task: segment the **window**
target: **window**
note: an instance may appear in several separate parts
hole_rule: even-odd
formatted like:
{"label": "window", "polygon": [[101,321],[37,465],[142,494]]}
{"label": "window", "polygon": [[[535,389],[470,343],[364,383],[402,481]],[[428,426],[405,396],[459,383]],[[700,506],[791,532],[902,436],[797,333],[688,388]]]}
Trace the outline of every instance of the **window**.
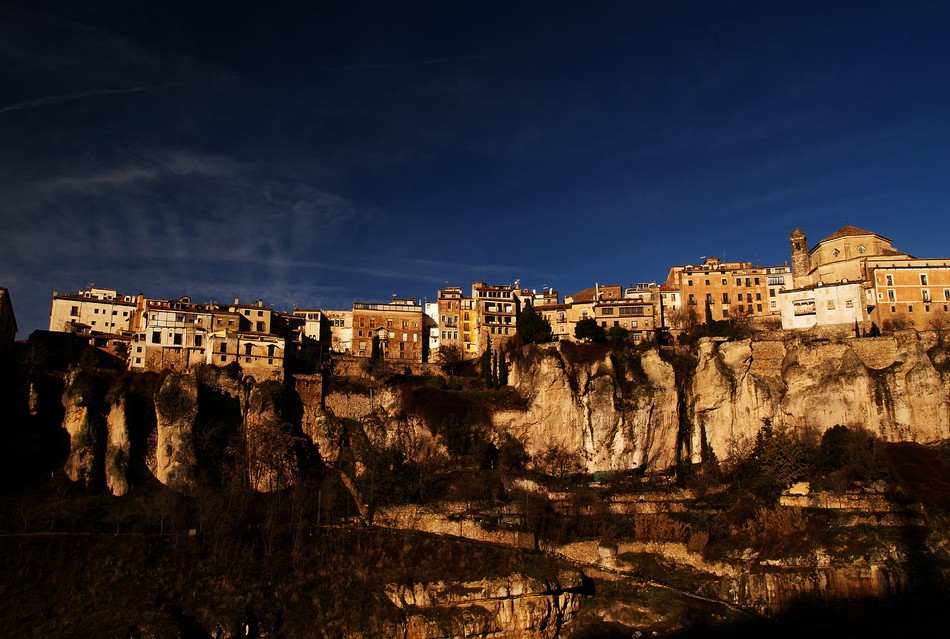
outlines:
{"label": "window", "polygon": [[710,286],[710,280],[708,279],[705,280],[705,285],[708,286]]}
{"label": "window", "polygon": [[[688,303],[692,305],[694,305],[696,302],[694,294],[689,294],[688,299]],[[586,312],[585,315],[586,317]]]}
{"label": "window", "polygon": [[[253,348],[252,344],[245,344],[245,355],[251,355],[252,353],[252,348]],[[245,360],[248,361],[250,360]]]}
{"label": "window", "polygon": [[688,280],[687,282],[688,286],[693,286],[693,282],[692,280]]}
{"label": "window", "polygon": [[751,286],[751,282],[750,278],[745,278],[745,285],[746,287],[750,287]]}
{"label": "window", "polygon": [[227,360],[227,356],[223,354],[220,357],[220,361],[224,362]]}
{"label": "window", "polygon": [[176,345],[182,345],[182,335],[183,334],[177,333],[173,335],[173,343]]}
{"label": "window", "polygon": [[78,316],[79,314],[79,307],[77,306],[72,306],[70,311],[70,315],[73,316]]}
{"label": "window", "polygon": [[895,290],[891,289],[887,289],[887,297],[888,301],[892,302],[896,301],[896,294]]}
{"label": "window", "polygon": [[913,305],[908,305],[908,311],[909,313],[913,313]]}
{"label": "window", "polygon": [[889,274],[885,275],[885,285],[888,286],[893,286],[894,284],[893,276],[892,274]]}
{"label": "window", "polygon": [[833,248],[832,254],[834,257],[838,257],[840,255],[840,251],[836,248],[834,250]]}
{"label": "window", "polygon": [[762,309],[762,304],[757,304],[757,310],[758,312],[762,312],[763,308]]}
{"label": "window", "polygon": [[194,340],[194,344],[197,348],[202,346],[202,336],[200,335],[195,335]]}
{"label": "window", "polygon": [[99,310],[98,308],[94,308],[94,314],[99,314]]}
{"label": "window", "polygon": [[827,305],[827,309],[830,310],[835,310],[836,306],[834,300],[828,300]]}
{"label": "window", "polygon": [[161,332],[159,331],[153,331],[151,341],[154,344],[160,344],[161,342]]}
{"label": "window", "polygon": [[722,303],[724,304],[728,304],[729,302],[729,294],[725,291],[722,295]]}
{"label": "window", "polygon": [[769,291],[769,295],[770,297],[774,297],[776,296],[776,292],[775,289],[770,289]]}
{"label": "window", "polygon": [[945,301],[950,301],[950,289],[944,289],[944,297]]}
{"label": "window", "polygon": [[727,285],[727,279],[725,278],[724,277],[721,281],[722,285]]}
{"label": "window", "polygon": [[866,249],[864,245],[859,245],[857,251],[861,254],[862,254],[866,252]]}
{"label": "window", "polygon": [[713,304],[712,294],[710,293],[706,293],[706,303],[709,304]]}
{"label": "window", "polygon": [[261,310],[257,311],[257,315],[258,317],[262,317],[263,315],[263,311],[259,311]]}
{"label": "window", "polygon": [[755,279],[754,277],[754,284],[758,286],[759,284],[760,286],[760,278],[756,277]]}
{"label": "window", "polygon": [[854,304],[853,300],[850,299],[845,301],[845,307],[848,308],[853,308]]}
{"label": "window", "polygon": [[928,284],[928,278],[927,274],[920,274],[920,282],[922,286],[927,286]]}
{"label": "window", "polygon": [[922,300],[925,302],[931,302],[929,289],[922,289],[921,293],[922,295]]}

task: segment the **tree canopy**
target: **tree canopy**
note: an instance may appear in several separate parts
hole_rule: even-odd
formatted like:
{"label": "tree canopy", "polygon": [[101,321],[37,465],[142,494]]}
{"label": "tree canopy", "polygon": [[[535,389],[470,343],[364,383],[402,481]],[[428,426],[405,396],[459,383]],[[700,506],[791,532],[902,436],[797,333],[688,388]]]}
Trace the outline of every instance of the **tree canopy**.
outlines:
{"label": "tree canopy", "polygon": [[579,320],[576,324],[574,333],[576,338],[593,342],[602,343],[606,341],[606,330],[598,324],[593,318]]}
{"label": "tree canopy", "polygon": [[523,344],[534,343],[543,343],[551,341],[552,333],[552,328],[549,322],[543,318],[543,316],[535,310],[530,300],[525,303],[524,309],[518,313],[516,321],[516,334],[520,339]]}

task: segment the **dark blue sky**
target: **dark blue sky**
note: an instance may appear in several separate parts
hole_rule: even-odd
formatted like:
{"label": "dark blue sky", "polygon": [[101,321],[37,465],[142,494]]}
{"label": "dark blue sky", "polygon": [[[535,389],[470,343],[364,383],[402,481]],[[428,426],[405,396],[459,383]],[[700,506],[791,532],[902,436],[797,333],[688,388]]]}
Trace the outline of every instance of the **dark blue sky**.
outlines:
{"label": "dark blue sky", "polygon": [[282,2],[6,1],[0,9],[0,284],[10,287],[22,338],[47,324],[51,291],[74,291],[91,284],[159,297],[187,294],[198,300],[263,299],[276,307],[348,308],[354,299],[386,299],[392,294],[431,298],[444,283],[468,287],[473,280],[553,287],[570,294],[593,284],[661,281],[670,265],[699,262],[702,255],[780,264],[788,259],[788,233],[800,225],[813,243],[847,223],[889,236],[898,248],[919,256],[948,256],[950,178],[950,4],[944,2],[564,2]]}

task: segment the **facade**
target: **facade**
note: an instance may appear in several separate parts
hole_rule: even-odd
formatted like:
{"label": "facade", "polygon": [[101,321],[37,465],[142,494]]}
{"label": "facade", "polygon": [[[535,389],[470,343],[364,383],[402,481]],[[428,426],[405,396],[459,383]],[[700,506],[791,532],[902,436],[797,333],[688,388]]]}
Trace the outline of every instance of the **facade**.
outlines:
{"label": "facade", "polygon": [[241,323],[240,330],[261,333],[271,333],[275,313],[272,309],[264,307],[263,300],[258,300],[254,305],[243,305],[239,303],[239,299],[235,297],[234,304],[229,307],[229,312],[236,313],[242,318]]}
{"label": "facade", "polygon": [[570,340],[574,338],[574,329],[575,323],[570,321],[571,314],[570,313],[571,305],[567,304],[548,304],[537,310],[552,328],[552,339],[556,341],[559,340]]}
{"label": "facade", "polygon": [[395,298],[389,303],[353,302],[353,336],[352,354],[362,357],[370,357],[372,353],[372,342],[374,335],[379,337],[384,357],[389,360],[412,362],[422,362],[426,353],[427,337],[424,332],[423,307],[413,298]]}
{"label": "facade", "polygon": [[353,312],[342,310],[326,310],[323,311],[328,323],[331,336],[331,347],[333,352],[341,354],[350,354],[351,350],[353,335]]}
{"label": "facade", "polygon": [[765,271],[768,293],[768,313],[772,315],[781,315],[781,307],[779,301],[779,293],[794,288],[794,279],[792,271],[787,265],[779,267],[766,267]]}
{"label": "facade", "polygon": [[780,292],[779,298],[783,329],[800,329],[838,324],[846,324],[863,323],[867,318],[864,305],[864,289],[861,283],[851,282],[823,285],[816,285]]}
{"label": "facade", "polygon": [[425,307],[425,313],[423,318],[424,324],[424,333],[427,337],[428,341],[427,347],[429,355],[429,361],[440,361],[440,355],[439,350],[441,343],[440,329],[439,322],[439,306],[438,302],[426,302]]}
{"label": "facade", "polygon": [[807,239],[802,229],[795,229],[790,236],[794,277],[794,288],[800,288],[819,283],[824,284],[863,281],[868,279],[866,264],[869,258],[884,257],[894,260],[913,258],[893,248],[891,240],[875,233],[852,226],[846,225],[820,241],[811,249],[807,250]]}
{"label": "facade", "polygon": [[8,289],[4,287],[0,287],[0,358],[5,358],[10,354],[15,338],[18,329],[12,303]]}
{"label": "facade", "polygon": [[717,320],[727,320],[731,318],[769,315],[768,298],[768,280],[765,267],[754,266],[749,262],[721,262],[717,257],[706,258],[701,266],[688,265],[671,267],[666,282],[666,287],[675,287],[679,292],[682,304],[692,308],[699,323],[705,323],[707,317]]}
{"label": "facade", "polygon": [[[454,346],[464,351],[462,328],[462,309],[463,295],[460,287],[448,287],[438,291],[435,316],[437,323],[436,331],[437,349],[442,346]],[[438,356],[437,350],[430,350],[434,362]]]}
{"label": "facade", "polygon": [[466,357],[478,356],[478,333],[477,312],[474,299],[470,297],[463,297],[460,301],[460,311],[461,323],[460,338],[462,347]]}
{"label": "facade", "polygon": [[891,260],[883,258],[869,258],[867,265],[869,276],[868,298],[867,302],[873,321],[883,328],[904,327],[926,330],[950,327],[950,259],[917,259]]}
{"label": "facade", "polygon": [[483,352],[490,341],[492,348],[499,348],[507,342],[516,332],[517,316],[520,310],[520,303],[516,293],[519,289],[515,286],[507,285],[490,285],[483,282],[475,282],[472,286],[472,293],[476,314],[477,352]]}
{"label": "facade", "polygon": [[330,322],[322,310],[316,309],[295,309],[292,314],[301,323],[300,327],[300,331],[302,335],[311,339],[321,342],[330,335]]}
{"label": "facade", "polygon": [[136,330],[137,326],[137,309],[142,296],[122,295],[113,289],[91,288],[86,291],[81,291],[75,294],[60,294],[54,290],[51,308],[49,330],[58,332],[119,334]]}
{"label": "facade", "polygon": [[213,305],[193,304],[187,296],[176,300],[147,299],[139,323],[139,330],[132,336],[129,368],[157,371],[166,370],[185,370],[206,360],[205,351],[209,332],[213,323],[214,309]]}
{"label": "facade", "polygon": [[252,332],[236,332],[224,331],[211,333],[208,337],[205,360],[207,364],[222,367],[234,363],[240,365],[244,375],[249,375],[257,379],[280,379],[283,373],[286,343],[284,338],[275,335]]}

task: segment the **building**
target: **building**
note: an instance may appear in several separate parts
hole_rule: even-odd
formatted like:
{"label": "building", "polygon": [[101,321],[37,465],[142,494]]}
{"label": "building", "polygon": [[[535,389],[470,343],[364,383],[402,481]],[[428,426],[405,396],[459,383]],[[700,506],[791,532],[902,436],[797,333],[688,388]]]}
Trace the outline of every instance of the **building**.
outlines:
{"label": "building", "polygon": [[817,284],[780,292],[778,296],[783,329],[802,329],[826,325],[863,323],[867,319],[864,303],[864,288],[860,282]]}
{"label": "building", "polygon": [[284,338],[276,335],[254,332],[215,331],[209,334],[205,360],[208,365],[225,366],[236,363],[240,366],[244,375],[253,377],[259,381],[263,379],[281,379],[284,370],[286,342]]}
{"label": "building", "polygon": [[765,272],[768,294],[768,312],[772,315],[781,315],[781,308],[779,302],[779,293],[794,288],[794,278],[791,270],[786,263],[783,267],[766,267]]}
{"label": "building", "polygon": [[313,340],[320,342],[330,338],[331,332],[331,323],[322,310],[318,309],[294,309],[292,315],[303,323],[300,326],[300,331],[302,335]]}
{"label": "building", "polygon": [[237,296],[234,300],[234,304],[229,307],[229,311],[237,314],[241,316],[241,321],[240,330],[268,334],[272,332],[272,323],[274,319],[275,313],[272,309],[264,307],[263,300],[258,300],[254,305],[241,305]]}
{"label": "building", "polygon": [[847,225],[822,240],[809,250],[804,232],[796,228],[790,235],[795,293],[782,302],[782,319],[784,328],[797,328],[810,321],[804,311],[810,298],[809,291],[837,287],[848,292],[844,303],[852,302],[851,292],[855,283],[861,287],[860,302],[862,312],[842,313],[838,300],[829,300],[838,312],[821,314],[821,303],[816,299],[815,325],[869,320],[884,328],[912,327],[923,330],[947,325],[944,316],[950,309],[950,259],[917,259],[894,248],[891,240],[873,232]]}
{"label": "building", "polygon": [[489,343],[494,348],[498,348],[505,344],[516,332],[517,316],[520,311],[520,302],[516,293],[519,289],[518,285],[492,285],[482,282],[475,282],[472,286],[472,297],[475,309],[477,340],[477,352],[483,352]]}
{"label": "building", "polygon": [[950,327],[950,259],[904,259],[894,260],[883,257],[867,259],[868,284],[867,303],[873,321],[883,328],[914,328],[918,330],[945,329]]}
{"label": "building", "polygon": [[188,296],[176,300],[146,299],[139,321],[139,330],[132,336],[129,368],[154,371],[169,370],[186,370],[195,365],[206,361],[206,351],[208,336],[212,328],[216,307],[210,304],[193,304]]}
{"label": "building", "polygon": [[425,349],[427,341],[424,331],[423,308],[414,298],[393,298],[391,302],[386,303],[364,302],[353,302],[353,336],[352,354],[362,357],[369,357],[372,353],[372,344],[374,336],[379,338],[381,348],[385,359],[390,360],[412,362],[423,362],[426,354]]}
{"label": "building", "polygon": [[[437,345],[436,349],[442,346],[450,346],[460,348],[464,354],[462,327],[462,309],[463,295],[460,287],[448,287],[437,292],[436,310],[434,318],[438,324],[435,328]],[[435,350],[431,350],[433,354],[432,360],[437,361],[438,356]]]}
{"label": "building", "polygon": [[867,280],[866,263],[870,257],[886,257],[892,259],[911,259],[911,256],[894,249],[891,240],[875,233],[849,225],[845,226],[820,241],[812,249],[807,249],[807,239],[803,231],[797,227],[790,235],[794,288],[800,288],[816,284],[863,281]]}
{"label": "building", "polygon": [[768,296],[769,292],[767,271],[777,267],[766,268],[755,266],[750,262],[723,262],[715,257],[709,257],[700,266],[688,265],[671,267],[664,287],[668,290],[673,287],[679,291],[682,304],[690,308],[685,312],[695,316],[695,321],[705,323],[707,317],[717,320],[727,320],[733,318],[769,315]]}
{"label": "building", "polygon": [[439,323],[439,306],[438,302],[426,302],[424,309],[424,333],[427,337],[428,341],[427,347],[430,361],[439,361],[440,357],[439,349],[441,344],[440,328]]}
{"label": "building", "polygon": [[574,336],[574,328],[575,324],[570,321],[570,313],[571,305],[566,303],[560,304],[548,304],[537,310],[552,328],[552,340],[572,340]]}
{"label": "building", "polygon": [[331,335],[331,347],[334,352],[340,354],[351,354],[352,341],[353,337],[353,314],[352,310],[324,310],[323,312],[328,322]]}
{"label": "building", "polygon": [[8,289],[4,287],[0,287],[0,359],[7,357],[11,352],[16,335],[18,329],[12,303]]}
{"label": "building", "polygon": [[464,297],[460,299],[461,318],[461,322],[460,338],[462,347],[466,357],[478,356],[478,331],[477,312],[474,298],[468,297]]}
{"label": "building", "polygon": [[88,291],[81,291],[75,294],[60,294],[54,290],[50,315],[50,331],[80,333],[102,333],[113,334],[130,333],[137,330],[137,311],[143,300],[142,296],[122,295],[115,290],[91,287]]}

